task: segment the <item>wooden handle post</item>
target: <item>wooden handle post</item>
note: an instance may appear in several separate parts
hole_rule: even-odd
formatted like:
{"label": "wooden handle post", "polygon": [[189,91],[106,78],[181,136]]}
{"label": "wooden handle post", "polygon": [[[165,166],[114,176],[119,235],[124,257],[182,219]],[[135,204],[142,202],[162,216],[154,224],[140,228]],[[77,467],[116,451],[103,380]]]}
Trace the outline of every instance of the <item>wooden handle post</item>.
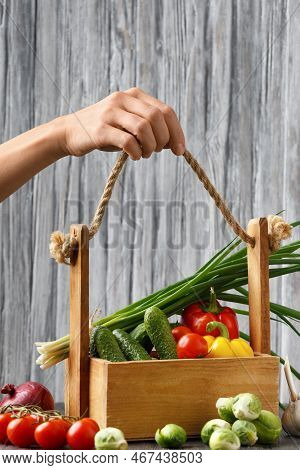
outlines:
{"label": "wooden handle post", "polygon": [[268,222],[266,218],[251,219],[248,225],[248,234],[255,238],[255,247],[248,246],[248,276],[249,298],[249,312],[250,342],[252,347],[255,352],[270,354],[270,311],[269,278],[269,250],[268,227]]}
{"label": "wooden handle post", "polygon": [[89,231],[87,226],[83,225],[72,225],[70,231],[71,235],[77,239],[77,248],[73,253],[70,262],[70,344],[69,357],[66,363],[65,404],[65,411],[67,415],[76,416],[88,416],[89,398]]}

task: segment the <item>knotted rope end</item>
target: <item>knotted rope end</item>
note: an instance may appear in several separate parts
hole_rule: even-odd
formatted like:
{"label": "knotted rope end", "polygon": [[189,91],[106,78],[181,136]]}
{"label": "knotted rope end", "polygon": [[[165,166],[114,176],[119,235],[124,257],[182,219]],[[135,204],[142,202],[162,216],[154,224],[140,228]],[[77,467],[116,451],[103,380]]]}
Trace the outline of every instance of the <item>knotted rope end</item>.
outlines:
{"label": "knotted rope end", "polygon": [[56,231],[51,234],[50,239],[49,248],[51,257],[55,259],[57,263],[70,264],[68,260],[71,256],[72,251],[77,240],[73,238],[71,239],[69,234],[64,234],[60,231]]}
{"label": "knotted rope end", "polygon": [[292,226],[285,221],[281,216],[275,215],[270,215],[267,217],[268,223],[268,227],[269,241],[270,251],[273,252],[279,249],[281,245],[281,240],[285,240],[290,238],[292,234]]}

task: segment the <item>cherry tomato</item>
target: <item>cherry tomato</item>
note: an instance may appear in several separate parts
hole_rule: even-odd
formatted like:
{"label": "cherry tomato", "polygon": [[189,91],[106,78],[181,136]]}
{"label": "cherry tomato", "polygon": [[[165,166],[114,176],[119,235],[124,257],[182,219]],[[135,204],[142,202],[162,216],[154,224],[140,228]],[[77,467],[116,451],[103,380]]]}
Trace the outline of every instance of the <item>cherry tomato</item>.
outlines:
{"label": "cherry tomato", "polygon": [[3,413],[5,414],[0,414],[0,443],[8,443],[7,432],[7,427],[10,422],[14,418],[11,418],[11,413]]}
{"label": "cherry tomato", "polygon": [[174,328],[173,327],[172,332],[173,336],[176,342],[178,342],[180,338],[186,334],[191,333],[193,332],[187,327],[185,326],[178,326]]}
{"label": "cherry tomato", "polygon": [[95,435],[100,429],[96,421],[90,418],[84,418],[72,424],[67,433],[67,441],[72,450],[87,450],[94,449],[94,439]]}
{"label": "cherry tomato", "polygon": [[67,432],[71,425],[72,424],[62,419],[53,419],[40,424],[37,426],[34,433],[34,437],[36,442],[42,449],[55,450],[61,449],[66,443],[66,436]]}
{"label": "cherry tomato", "polygon": [[12,419],[7,427],[7,436],[10,442],[14,445],[18,447],[28,447],[35,443],[34,434],[35,430],[39,423],[39,419],[34,416],[28,415],[24,417]]}
{"label": "cherry tomato", "polygon": [[66,430],[66,432],[67,432],[74,422],[71,422],[64,419],[60,420],[62,421],[62,425],[64,425]]}
{"label": "cherry tomato", "polygon": [[201,336],[195,333],[190,333],[181,337],[177,344],[177,353],[179,359],[191,359],[195,358],[204,357],[208,352],[208,345],[206,340]]}

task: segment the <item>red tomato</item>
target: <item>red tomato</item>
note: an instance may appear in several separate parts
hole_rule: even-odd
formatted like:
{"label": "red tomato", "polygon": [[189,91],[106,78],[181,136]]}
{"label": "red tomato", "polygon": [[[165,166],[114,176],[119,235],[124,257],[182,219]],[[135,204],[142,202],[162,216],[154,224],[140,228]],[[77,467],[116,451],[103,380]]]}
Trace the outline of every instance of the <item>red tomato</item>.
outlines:
{"label": "red tomato", "polygon": [[63,427],[64,426],[66,430],[66,432],[67,432],[74,422],[73,420],[73,422],[65,420],[66,419],[61,419]]}
{"label": "red tomato", "polygon": [[34,433],[34,437],[36,442],[42,449],[55,450],[61,449],[66,443],[66,435],[68,430],[71,425],[72,424],[62,419],[53,419],[40,424],[37,426]]}
{"label": "red tomato", "polygon": [[201,336],[195,333],[190,333],[181,337],[177,344],[177,353],[179,359],[190,359],[202,357],[208,354],[208,345],[205,339]]}
{"label": "red tomato", "polygon": [[174,328],[173,327],[172,332],[173,336],[176,342],[178,342],[180,338],[186,334],[191,333],[193,332],[187,327],[185,326],[178,326]]}
{"label": "red tomato", "polygon": [[3,413],[5,414],[0,414],[0,443],[6,443],[8,442],[7,433],[7,427],[10,422],[14,418],[11,418],[11,413]]}
{"label": "red tomato", "polygon": [[34,416],[28,415],[24,417],[12,419],[12,421],[8,424],[7,429],[7,436],[10,442],[14,445],[18,447],[28,447],[35,443],[34,434],[35,430],[39,423],[39,419]]}
{"label": "red tomato", "polygon": [[84,418],[72,424],[70,428],[67,433],[67,441],[72,450],[87,450],[94,449],[94,439],[95,435],[100,429],[97,423],[93,419],[89,418]]}

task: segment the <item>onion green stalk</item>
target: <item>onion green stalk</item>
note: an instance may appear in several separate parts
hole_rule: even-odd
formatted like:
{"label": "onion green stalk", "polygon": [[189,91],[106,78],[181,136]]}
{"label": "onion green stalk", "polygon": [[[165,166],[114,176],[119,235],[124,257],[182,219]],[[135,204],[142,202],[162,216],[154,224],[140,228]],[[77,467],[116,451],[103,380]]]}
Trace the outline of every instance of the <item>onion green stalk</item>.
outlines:
{"label": "onion green stalk", "polygon": [[[247,247],[240,248],[241,241],[235,239],[218,252],[192,276],[177,282],[125,307],[106,317],[94,322],[91,326],[97,326],[101,325],[112,330],[118,328],[130,331],[143,321],[146,309],[155,306],[164,311],[167,316],[181,313],[186,306],[196,301],[208,299],[211,286],[217,294],[218,299],[243,305],[248,305],[248,293],[246,289],[248,283],[247,262]],[[274,278],[300,271],[300,239],[285,245],[269,256],[270,278]],[[69,334],[57,340],[49,342],[35,342],[39,356],[36,362],[43,369],[47,369],[68,357],[69,349]],[[300,311],[295,310],[276,303],[271,303],[270,309],[273,314],[272,321],[278,321],[291,328],[295,334],[300,335],[297,324],[300,320]],[[237,313],[248,315],[248,311],[237,309]],[[300,225],[300,221],[292,224],[294,227]],[[300,373],[293,369],[296,375]]]}

